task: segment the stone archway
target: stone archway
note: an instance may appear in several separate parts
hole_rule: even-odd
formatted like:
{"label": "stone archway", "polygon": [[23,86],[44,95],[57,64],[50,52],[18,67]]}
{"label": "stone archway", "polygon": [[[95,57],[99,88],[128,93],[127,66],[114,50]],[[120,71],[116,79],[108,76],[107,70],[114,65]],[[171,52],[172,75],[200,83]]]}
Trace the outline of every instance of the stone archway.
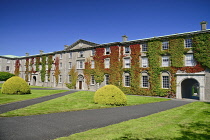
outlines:
{"label": "stone archway", "polygon": [[36,76],[33,76],[33,86],[36,86]]}
{"label": "stone archway", "polygon": [[[192,93],[192,86],[196,86],[199,87],[199,100],[205,100],[205,72],[201,72],[197,73],[176,73],[177,80],[176,81],[176,97],[177,99],[188,98],[193,98],[193,96],[190,96],[190,93]],[[187,93],[182,93],[184,92],[189,92]]]}
{"label": "stone archway", "polygon": [[182,98],[198,99],[199,101],[199,85],[200,85],[198,81],[192,78],[188,78],[190,79],[186,79],[182,81],[181,86],[181,90]]}

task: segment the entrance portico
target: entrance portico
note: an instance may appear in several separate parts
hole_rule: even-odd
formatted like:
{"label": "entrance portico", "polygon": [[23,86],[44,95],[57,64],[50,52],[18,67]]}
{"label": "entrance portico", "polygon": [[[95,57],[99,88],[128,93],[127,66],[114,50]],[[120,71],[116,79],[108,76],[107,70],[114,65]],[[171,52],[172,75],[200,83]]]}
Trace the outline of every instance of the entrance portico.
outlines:
{"label": "entrance portico", "polygon": [[205,99],[205,74],[204,72],[200,72],[198,73],[176,73],[177,78],[176,85],[177,83],[176,92],[176,98],[178,99],[187,98],[191,98],[192,96],[192,86],[197,85],[199,86],[199,100],[204,101]]}

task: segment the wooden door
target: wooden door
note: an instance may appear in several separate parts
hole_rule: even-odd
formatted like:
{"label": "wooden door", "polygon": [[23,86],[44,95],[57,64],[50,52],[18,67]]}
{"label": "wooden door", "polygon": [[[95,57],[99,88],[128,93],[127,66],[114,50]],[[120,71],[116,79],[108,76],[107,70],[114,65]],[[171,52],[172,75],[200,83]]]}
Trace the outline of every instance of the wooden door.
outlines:
{"label": "wooden door", "polygon": [[79,89],[82,89],[82,81],[79,81]]}

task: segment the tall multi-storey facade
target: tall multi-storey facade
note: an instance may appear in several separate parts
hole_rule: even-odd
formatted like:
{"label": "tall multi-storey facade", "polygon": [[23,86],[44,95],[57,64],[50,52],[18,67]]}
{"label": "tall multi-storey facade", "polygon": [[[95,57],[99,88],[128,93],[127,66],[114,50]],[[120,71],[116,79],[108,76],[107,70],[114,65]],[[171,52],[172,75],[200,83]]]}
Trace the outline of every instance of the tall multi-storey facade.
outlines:
{"label": "tall multi-storey facade", "polygon": [[[73,88],[85,90],[96,90],[101,87],[108,84],[113,84],[121,88],[125,93],[132,94],[150,95],[174,97],[181,99],[182,98],[190,98],[194,97],[193,94],[199,94],[195,96],[201,100],[210,100],[210,75],[209,71],[210,67],[206,62],[208,61],[210,53],[208,49],[210,41],[210,30],[206,29],[206,22],[201,22],[202,29],[198,31],[175,34],[149,38],[127,41],[127,37],[123,35],[123,41],[103,44],[98,44],[83,40],[79,40],[71,45],[65,45],[64,50],[50,53],[45,53],[41,50],[39,55],[30,55],[26,53],[26,56],[22,57],[8,56],[0,56],[0,71],[6,71],[11,73],[15,73],[26,80],[31,85],[54,87],[65,87],[69,84],[74,83]],[[73,70],[73,75],[69,72]],[[72,77],[76,74],[76,79]]]}

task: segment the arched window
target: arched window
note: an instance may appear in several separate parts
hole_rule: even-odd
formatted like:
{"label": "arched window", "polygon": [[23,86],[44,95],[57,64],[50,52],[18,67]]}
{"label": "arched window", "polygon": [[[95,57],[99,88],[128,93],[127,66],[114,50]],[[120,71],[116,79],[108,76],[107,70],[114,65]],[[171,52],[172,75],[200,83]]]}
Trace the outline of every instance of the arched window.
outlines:
{"label": "arched window", "polygon": [[130,87],[130,74],[128,73],[124,73],[124,86],[126,87]]}

